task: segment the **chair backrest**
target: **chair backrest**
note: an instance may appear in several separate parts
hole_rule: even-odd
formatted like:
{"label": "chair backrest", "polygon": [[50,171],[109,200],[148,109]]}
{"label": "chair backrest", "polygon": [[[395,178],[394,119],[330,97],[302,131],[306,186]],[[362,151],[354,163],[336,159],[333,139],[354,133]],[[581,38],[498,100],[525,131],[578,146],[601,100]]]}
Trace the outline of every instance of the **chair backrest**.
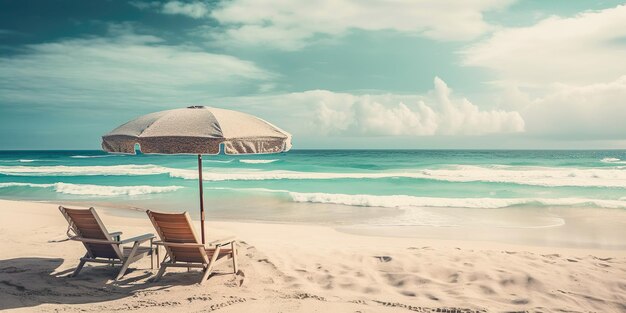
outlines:
{"label": "chair backrest", "polygon": [[[112,237],[100,219],[97,213],[93,207],[88,209],[71,209],[60,206],[59,209],[68,222],[71,229],[78,238],[103,240],[110,241],[114,241]],[[94,258],[99,257],[113,259],[122,259],[123,256],[118,244],[91,243],[87,242],[83,242],[90,256]]]}
{"label": "chair backrest", "polygon": [[[180,213],[162,213],[146,210],[147,213],[154,226],[156,231],[163,242],[168,243],[187,243],[200,244],[200,241],[192,225],[188,212]],[[189,262],[207,262],[206,254],[202,248],[194,247],[174,247],[165,245],[171,257],[174,261]]]}

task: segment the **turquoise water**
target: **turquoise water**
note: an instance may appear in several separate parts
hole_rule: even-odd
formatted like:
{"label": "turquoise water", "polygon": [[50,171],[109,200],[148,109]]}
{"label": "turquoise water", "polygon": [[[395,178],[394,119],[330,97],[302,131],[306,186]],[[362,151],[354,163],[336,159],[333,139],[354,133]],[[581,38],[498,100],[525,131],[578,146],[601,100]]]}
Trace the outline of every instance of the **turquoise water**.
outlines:
{"label": "turquoise water", "polygon": [[[422,150],[400,151],[376,150],[298,150],[275,155],[233,156],[204,156],[204,183],[205,201],[209,217],[224,219],[241,218],[268,220],[340,221],[359,218],[370,223],[433,225],[451,223],[432,217],[432,213],[444,208],[460,208],[470,210],[512,210],[563,207],[626,209],[626,151],[430,151]],[[112,155],[97,151],[0,151],[0,199],[39,200],[113,206],[129,206],[162,210],[188,210],[194,215],[198,208],[197,159],[192,155],[167,156],[159,155]],[[427,207],[429,214],[407,218],[406,212],[422,212]]]}

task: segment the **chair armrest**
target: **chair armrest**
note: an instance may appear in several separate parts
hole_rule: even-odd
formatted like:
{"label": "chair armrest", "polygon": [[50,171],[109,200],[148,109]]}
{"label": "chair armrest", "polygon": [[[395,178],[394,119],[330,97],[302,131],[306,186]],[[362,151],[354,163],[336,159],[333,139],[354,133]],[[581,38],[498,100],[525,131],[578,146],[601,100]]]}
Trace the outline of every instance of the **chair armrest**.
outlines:
{"label": "chair armrest", "polygon": [[236,240],[236,238],[235,236],[232,236],[228,237],[220,239],[207,243],[208,246],[222,246],[230,244]]}
{"label": "chair armrest", "polygon": [[153,241],[153,244],[156,245],[160,245],[168,247],[190,248],[196,247],[198,248],[202,248],[206,245],[195,243],[177,243],[158,241]]}
{"label": "chair armrest", "polygon": [[125,239],[120,241],[120,242],[118,243],[123,244],[131,242],[144,242],[153,238],[155,238],[155,235],[153,234],[145,234],[143,235]]}
{"label": "chair armrest", "polygon": [[114,240],[119,241],[123,232],[119,231],[115,231],[117,232],[112,232],[108,234],[113,237]]}
{"label": "chair armrest", "polygon": [[111,241],[99,239],[85,238],[80,237],[76,236],[69,237],[70,240],[78,241],[86,243],[103,244],[118,244],[121,242],[117,241]]}

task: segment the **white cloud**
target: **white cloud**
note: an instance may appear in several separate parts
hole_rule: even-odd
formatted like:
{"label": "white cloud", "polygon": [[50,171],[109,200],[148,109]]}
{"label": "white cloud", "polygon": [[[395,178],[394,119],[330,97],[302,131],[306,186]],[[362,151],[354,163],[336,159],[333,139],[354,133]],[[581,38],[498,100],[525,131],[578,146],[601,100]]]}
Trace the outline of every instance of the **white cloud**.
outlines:
{"label": "white cloud", "polygon": [[441,79],[435,77],[435,89],[429,95],[397,95],[393,94],[371,95],[355,95],[348,93],[338,93],[325,90],[316,90],[279,95],[243,98],[236,101],[224,100],[228,103],[246,103],[245,108],[275,122],[296,135],[333,135],[369,137],[374,136],[423,136],[446,135],[477,135],[524,132],[524,121],[518,112],[508,112],[497,110],[481,110],[466,99],[460,99],[452,97],[451,91]]}
{"label": "white cloud", "polygon": [[141,10],[153,9],[158,8],[161,6],[161,3],[160,3],[156,1],[149,2],[151,1],[129,1],[129,4]]}
{"label": "white cloud", "polygon": [[626,139],[626,50],[626,4],[599,11],[589,11],[567,18],[554,16],[544,19],[529,27],[505,28],[496,31],[491,37],[465,49],[462,53],[463,64],[491,69],[497,76],[495,84],[500,90],[497,101],[504,107],[519,110],[526,123],[527,135],[536,138],[551,138],[555,140],[584,140],[588,141]]}
{"label": "white cloud", "polygon": [[626,139],[626,74],[617,80],[607,83],[597,83],[584,86],[567,86],[563,85],[551,93],[535,100],[524,110],[523,115],[527,123],[529,133],[542,136],[549,136],[568,139],[585,139],[589,140],[602,139]]}
{"label": "white cloud", "polygon": [[515,28],[504,28],[495,32],[491,37],[466,49],[462,53],[464,65],[485,67],[494,71],[499,77],[500,83],[542,88],[556,82],[572,84],[588,84],[604,81],[612,81],[626,73],[626,4],[617,7],[593,12],[585,12],[569,18],[549,17],[529,27]]}
{"label": "white cloud", "polygon": [[475,38],[493,28],[483,17],[484,12],[500,9],[509,5],[513,1],[491,0],[480,0],[462,1],[450,0],[428,1],[399,0],[393,1],[330,0],[312,1],[257,0],[233,0],[221,2],[210,15],[227,28],[218,38],[233,44],[262,44],[289,50],[298,49],[312,42],[316,35],[329,36],[341,35],[353,29],[370,31],[391,30],[417,35],[439,40],[467,40]]}
{"label": "white cloud", "polygon": [[135,34],[127,27],[113,27],[109,37],[96,37],[62,40],[57,42],[27,45],[24,53],[0,58],[0,100],[5,103],[19,103],[57,105],[70,103],[111,105],[173,102],[183,104],[225,94],[248,85],[254,88],[261,82],[270,79],[272,75],[250,62],[226,55],[207,53],[186,45],[167,45],[158,37]]}
{"label": "white cloud", "polygon": [[204,2],[198,1],[187,2],[175,1],[169,1],[163,5],[161,12],[165,14],[178,15],[184,15],[196,19],[208,16],[209,11],[209,7]]}

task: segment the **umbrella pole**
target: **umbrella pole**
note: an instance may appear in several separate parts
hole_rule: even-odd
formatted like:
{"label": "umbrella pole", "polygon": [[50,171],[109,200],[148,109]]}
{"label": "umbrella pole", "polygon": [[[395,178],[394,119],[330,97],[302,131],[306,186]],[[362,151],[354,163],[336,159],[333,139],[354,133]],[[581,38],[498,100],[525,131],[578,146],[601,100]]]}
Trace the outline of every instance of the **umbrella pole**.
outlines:
{"label": "umbrella pole", "polygon": [[202,241],[203,245],[205,242],[205,231],[204,226],[205,216],[204,209],[203,192],[203,188],[202,167],[202,158],[201,154],[198,154],[198,164],[199,180],[199,184],[200,206],[201,228],[201,233]]}

